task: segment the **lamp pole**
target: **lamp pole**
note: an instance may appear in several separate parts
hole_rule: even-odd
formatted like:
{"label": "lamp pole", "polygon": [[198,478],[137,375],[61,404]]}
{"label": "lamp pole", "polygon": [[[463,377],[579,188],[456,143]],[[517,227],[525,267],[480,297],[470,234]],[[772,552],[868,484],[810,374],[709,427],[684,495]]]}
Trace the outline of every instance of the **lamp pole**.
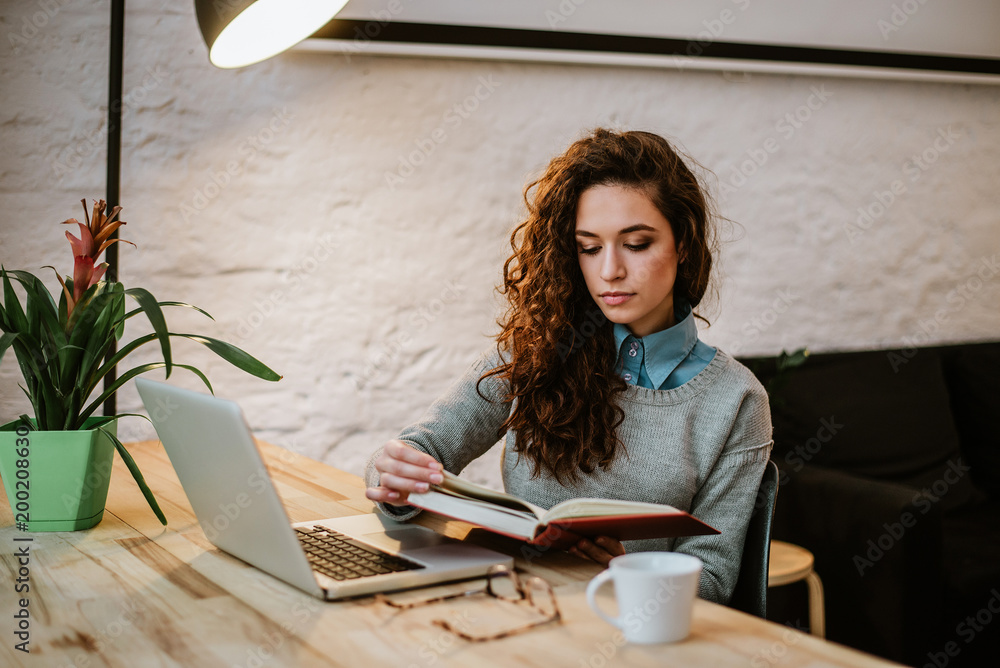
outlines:
{"label": "lamp pole", "polygon": [[[125,0],[112,0],[111,5],[109,68],[108,87],[108,129],[106,191],[106,200],[109,211],[119,204],[121,145],[121,123],[123,68],[123,52]],[[118,281],[118,244],[112,244],[105,251],[108,268],[106,275],[106,281]],[[116,395],[112,394],[105,401],[103,408],[104,415],[108,416],[116,414]],[[112,368],[104,379],[104,390],[108,390],[116,380],[116,369]],[[113,342],[106,361],[115,354],[117,345]],[[118,238],[118,230],[113,233],[112,238]]]}

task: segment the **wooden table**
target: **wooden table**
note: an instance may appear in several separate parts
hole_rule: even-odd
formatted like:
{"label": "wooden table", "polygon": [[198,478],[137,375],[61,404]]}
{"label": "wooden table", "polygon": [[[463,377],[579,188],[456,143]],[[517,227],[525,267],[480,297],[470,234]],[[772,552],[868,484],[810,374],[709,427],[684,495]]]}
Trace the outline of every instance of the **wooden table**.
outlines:
{"label": "wooden table", "polygon": [[[369,598],[337,603],[323,603],[215,549],[201,531],[162,447],[153,441],[129,446],[168,519],[165,528],[154,517],[121,461],[116,460],[104,521],[89,531],[29,534],[16,531],[8,504],[0,501],[0,551],[4,574],[0,581],[0,665],[61,667],[220,666],[356,666],[414,668],[449,666],[692,666],[882,666],[897,665],[706,601],[695,602],[692,636],[678,644],[647,646],[625,645],[617,631],[601,621],[587,606],[583,589],[601,567],[563,553],[523,554],[520,543],[428,516],[420,521],[451,535],[477,541],[516,556],[518,569],[545,577],[555,588],[564,621],[496,641],[469,643],[430,623],[439,616],[472,629],[484,623],[493,631],[499,604],[483,596],[399,612]],[[374,511],[360,478],[264,443],[260,444],[293,522]],[[28,601],[30,655],[15,650],[15,618],[21,597]],[[20,566],[15,551],[28,545],[28,593],[14,592]],[[449,584],[434,591],[470,589],[480,583]],[[606,591],[606,606],[613,609],[612,594]]]}

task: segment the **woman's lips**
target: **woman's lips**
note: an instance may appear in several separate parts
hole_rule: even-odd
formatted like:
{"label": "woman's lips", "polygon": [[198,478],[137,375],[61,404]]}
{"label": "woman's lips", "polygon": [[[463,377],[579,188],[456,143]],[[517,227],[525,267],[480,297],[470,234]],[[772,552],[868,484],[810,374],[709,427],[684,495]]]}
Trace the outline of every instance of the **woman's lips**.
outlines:
{"label": "woman's lips", "polygon": [[601,295],[601,297],[607,305],[615,306],[623,304],[633,296],[633,294],[617,293],[618,294],[607,293]]}

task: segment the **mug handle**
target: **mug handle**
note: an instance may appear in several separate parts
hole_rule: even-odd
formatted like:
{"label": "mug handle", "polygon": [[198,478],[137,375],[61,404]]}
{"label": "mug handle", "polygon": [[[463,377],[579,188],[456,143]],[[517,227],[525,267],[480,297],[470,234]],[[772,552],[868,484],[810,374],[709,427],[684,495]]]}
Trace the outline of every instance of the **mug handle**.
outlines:
{"label": "mug handle", "polygon": [[593,578],[588,585],[586,591],[586,595],[588,604],[596,614],[606,622],[622,630],[622,625],[618,618],[614,618],[609,616],[600,609],[596,601],[596,594],[599,588],[608,581],[613,579],[610,569],[606,569]]}

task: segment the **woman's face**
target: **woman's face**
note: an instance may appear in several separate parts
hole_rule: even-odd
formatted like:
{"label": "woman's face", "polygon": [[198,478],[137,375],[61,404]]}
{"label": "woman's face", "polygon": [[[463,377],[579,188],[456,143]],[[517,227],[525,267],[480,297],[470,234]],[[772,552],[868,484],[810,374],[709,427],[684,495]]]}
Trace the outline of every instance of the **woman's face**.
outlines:
{"label": "woman's face", "polygon": [[671,226],[642,190],[609,185],[598,185],[583,191],[578,203],[575,232],[580,266],[589,292],[608,319],[613,322],[627,325],[634,335],[641,337],[674,325],[674,307],[673,292],[679,258]]}

